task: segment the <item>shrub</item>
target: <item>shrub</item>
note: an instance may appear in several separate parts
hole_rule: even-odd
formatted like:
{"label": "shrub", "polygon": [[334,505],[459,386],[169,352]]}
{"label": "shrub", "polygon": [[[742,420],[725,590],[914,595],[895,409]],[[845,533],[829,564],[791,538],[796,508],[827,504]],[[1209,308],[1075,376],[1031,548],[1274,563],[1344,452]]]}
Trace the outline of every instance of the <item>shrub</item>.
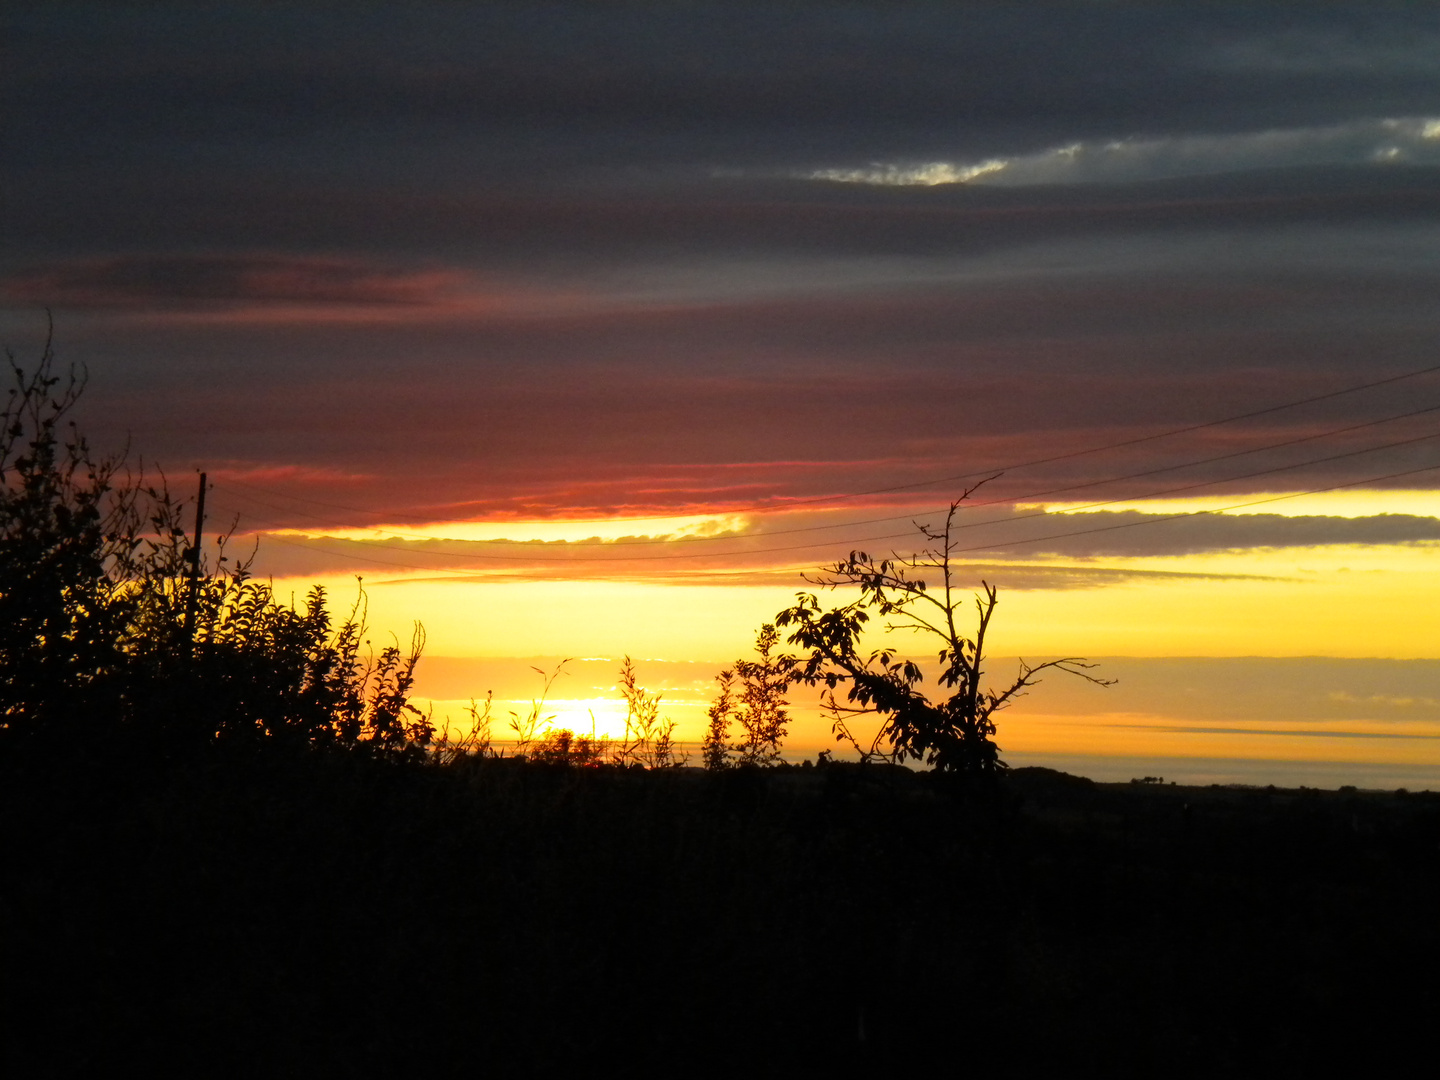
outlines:
{"label": "shrub", "polygon": [[[1033,665],[1021,661],[1018,674],[1008,687],[999,691],[982,687],[986,635],[997,603],[997,589],[982,580],[983,598],[976,595],[977,626],[969,637],[962,630],[953,519],[968,491],[950,506],[943,528],[918,527],[929,546],[907,558],[877,560],[857,550],[810,581],[825,588],[859,587],[859,598],[827,612],[813,593],[799,593],[795,605],[777,615],[777,624],[791,628],[790,641],[808,652],[794,677],[811,685],[823,685],[837,740],[849,742],[866,759],[880,755],[901,763],[910,757],[946,772],[993,773],[1006,769],[995,740],[994,716],[1049,670],[1063,671],[1102,686],[1111,682],[1087,674],[1094,665],[1074,656]],[[859,640],[872,611],[891,620],[885,629],[910,631],[939,642],[937,684],[949,694],[932,698],[920,689],[926,678],[917,663],[884,646],[864,656]],[[847,720],[865,714],[879,715],[882,723],[868,749],[852,735]],[[846,687],[846,705],[834,696],[842,685]]]}
{"label": "shrub", "polygon": [[513,709],[510,713],[511,719],[509,726],[514,733],[514,749],[517,756],[526,757],[531,745],[546,738],[554,716],[543,715],[546,698],[554,682],[564,671],[565,666],[572,661],[569,657],[559,663],[553,671],[548,674],[538,667],[531,667],[545,680],[538,698],[532,700],[529,712],[523,717]]}
{"label": "shrub", "polygon": [[491,752],[491,718],[493,695],[488,693],[483,704],[472,698],[466,712],[470,722],[468,729],[462,733],[458,730],[452,731],[447,717],[443,727],[433,735],[430,746],[432,757],[438,764],[447,765],[465,758],[490,756]]}
{"label": "shrub", "polygon": [[529,754],[529,760],[540,763],[581,767],[595,767],[606,762],[610,749],[610,742],[607,738],[582,735],[577,735],[568,728],[552,729]]}
{"label": "shrub", "polygon": [[734,713],[733,672],[725,669],[717,678],[719,685],[719,694],[707,711],[709,723],[702,744],[702,758],[706,768],[712,770],[724,769],[730,765],[733,752],[729,742],[729,727]]}
{"label": "shrub", "polygon": [[0,729],[37,736],[58,734],[73,714],[111,705],[113,676],[137,609],[126,573],[138,545],[134,517],[135,489],[115,486],[119,462],[95,459],[73,424],[61,425],[83,390],[84,379],[73,371],[63,380],[52,372],[52,354],[48,342],[41,363],[28,375],[6,351],[12,381],[0,435]]}
{"label": "shrub", "polygon": [[246,564],[229,564],[222,536],[213,566],[191,548],[182,523],[186,505],[171,498],[162,478],[152,485],[127,470],[123,458],[97,458],[68,416],[84,390],[84,374],[57,375],[50,344],[29,374],[6,352],[12,384],[0,436],[0,735],[9,741],[49,742],[108,734],[153,735],[172,747],[224,741],[299,746],[337,746],[390,755],[411,753],[426,745],[434,728],[408,700],[425,635],[417,623],[408,651],[397,642],[374,653],[366,636],[364,588],[348,618],[334,622],[322,588],[312,589],[301,612],[276,603],[269,587],[250,578]]}
{"label": "shrub", "polygon": [[620,688],[627,706],[624,735],[612,752],[613,762],[622,765],[638,765],[648,768],[662,768],[683,765],[685,757],[677,752],[673,737],[677,722],[659,716],[661,694],[646,692],[638,683],[631,657],[625,655],[620,674]]}
{"label": "shrub", "polygon": [[[785,695],[797,676],[798,661],[791,655],[773,653],[780,640],[774,624],[765,624],[758,633],[755,648],[759,660],[737,660],[731,669],[722,672],[717,678],[720,688],[719,695],[708,711],[709,725],[702,747],[705,765],[713,769],[724,768],[733,762],[743,765],[762,766],[778,764],[789,718]],[[737,744],[729,742],[729,727],[732,719],[739,723],[743,736]]]}

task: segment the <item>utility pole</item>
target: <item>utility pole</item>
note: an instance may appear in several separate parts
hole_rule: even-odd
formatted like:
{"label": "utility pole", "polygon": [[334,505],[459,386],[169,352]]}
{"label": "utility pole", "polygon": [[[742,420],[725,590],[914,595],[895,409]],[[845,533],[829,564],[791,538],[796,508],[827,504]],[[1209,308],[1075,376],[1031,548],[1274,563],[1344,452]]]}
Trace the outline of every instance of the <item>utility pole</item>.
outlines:
{"label": "utility pole", "polygon": [[184,627],[187,640],[193,643],[194,627],[198,597],[200,562],[200,555],[204,514],[207,473],[201,472],[199,479],[199,486],[196,509],[194,542],[186,557],[190,564],[188,575],[188,592],[186,604]]}

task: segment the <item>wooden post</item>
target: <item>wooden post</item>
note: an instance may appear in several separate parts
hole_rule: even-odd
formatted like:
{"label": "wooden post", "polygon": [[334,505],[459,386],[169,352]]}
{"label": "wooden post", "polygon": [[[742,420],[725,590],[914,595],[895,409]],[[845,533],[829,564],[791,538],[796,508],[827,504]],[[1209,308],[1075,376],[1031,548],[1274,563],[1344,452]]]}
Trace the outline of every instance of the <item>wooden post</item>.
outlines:
{"label": "wooden post", "polygon": [[200,473],[196,510],[194,543],[186,556],[190,564],[184,627],[187,640],[193,643],[199,584],[200,558],[205,502],[207,473]]}

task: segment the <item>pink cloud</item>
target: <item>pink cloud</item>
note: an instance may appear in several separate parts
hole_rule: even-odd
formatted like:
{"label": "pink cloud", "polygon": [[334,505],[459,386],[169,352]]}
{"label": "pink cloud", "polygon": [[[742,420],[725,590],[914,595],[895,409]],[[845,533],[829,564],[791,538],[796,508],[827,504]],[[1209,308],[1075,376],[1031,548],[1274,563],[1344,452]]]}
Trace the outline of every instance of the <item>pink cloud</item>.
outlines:
{"label": "pink cloud", "polygon": [[156,306],[233,304],[326,305],[400,305],[433,304],[443,299],[463,282],[463,276],[451,270],[394,268],[352,259],[254,254],[225,255],[144,255],[78,260],[15,273],[0,281],[0,291],[17,301],[63,307],[94,308],[143,308]]}

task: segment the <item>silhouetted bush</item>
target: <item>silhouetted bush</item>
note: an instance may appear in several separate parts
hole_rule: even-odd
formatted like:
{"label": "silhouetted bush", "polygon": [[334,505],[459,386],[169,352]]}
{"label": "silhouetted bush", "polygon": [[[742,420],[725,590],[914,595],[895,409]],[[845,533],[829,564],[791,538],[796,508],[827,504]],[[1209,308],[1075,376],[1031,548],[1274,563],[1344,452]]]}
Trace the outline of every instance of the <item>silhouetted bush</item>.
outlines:
{"label": "silhouetted bush", "polygon": [[566,728],[550,729],[542,740],[530,749],[527,760],[537,763],[581,767],[594,767],[608,762],[611,754],[611,742],[608,738],[579,735]]}
{"label": "silhouetted bush", "polygon": [[[707,768],[716,769],[730,765],[767,766],[778,764],[781,759],[781,747],[789,720],[785,695],[797,676],[798,664],[794,656],[774,652],[780,638],[774,624],[765,624],[757,635],[755,649],[759,660],[740,659],[718,676],[719,694],[708,710],[709,723],[702,745],[702,757]],[[732,721],[739,723],[742,734],[739,740],[732,742],[728,731]]]}
{"label": "silhouetted bush", "polygon": [[407,651],[395,643],[375,653],[366,639],[364,590],[346,619],[336,622],[328,611],[323,588],[313,588],[302,611],[277,604],[268,586],[250,578],[246,565],[229,562],[222,537],[213,565],[192,551],[182,522],[187,506],[171,498],[162,478],[154,484],[128,471],[123,459],[97,457],[68,417],[84,387],[83,375],[57,375],[48,342],[36,368],[28,373],[6,352],[12,382],[0,437],[0,736],[12,744],[56,745],[117,735],[154,737],[170,751],[215,741],[358,748],[388,756],[418,752],[430,740],[431,724],[408,700],[424,639],[418,623]]}
{"label": "silhouetted bush", "polygon": [[623,659],[620,675],[620,688],[627,707],[623,737],[610,749],[611,761],[623,765],[638,765],[648,768],[667,768],[684,764],[685,756],[677,750],[674,739],[675,721],[660,716],[661,694],[649,692],[639,685],[631,658],[627,654]]}
{"label": "silhouetted bush", "polygon": [[[849,743],[865,761],[880,756],[898,764],[912,758],[944,771],[989,775],[1006,769],[994,740],[996,714],[1048,670],[1063,671],[1102,686],[1110,682],[1087,674],[1092,665],[1075,656],[1033,665],[1021,661],[1018,675],[1008,687],[998,691],[982,686],[986,636],[997,602],[997,589],[982,581],[983,598],[975,596],[978,619],[972,636],[962,632],[953,529],[955,515],[972,488],[952,503],[942,528],[917,525],[929,547],[908,557],[878,560],[857,550],[808,581],[825,588],[859,587],[858,599],[826,611],[813,593],[799,593],[795,605],[777,614],[776,624],[791,629],[788,641],[807,650],[793,677],[810,685],[822,685],[836,740]],[[910,631],[939,642],[937,684],[949,694],[932,699],[920,688],[926,679],[919,665],[887,646],[862,655],[859,642],[872,611],[891,620],[885,629]],[[870,745],[862,745],[848,725],[851,718],[875,715],[882,721]],[[843,686],[847,705],[834,693]]]}
{"label": "silhouetted bush", "polygon": [[439,765],[448,765],[469,757],[487,757],[491,752],[491,716],[494,696],[488,693],[483,704],[472,698],[466,712],[469,722],[468,729],[452,729],[447,718],[433,734],[430,745],[431,758]]}

